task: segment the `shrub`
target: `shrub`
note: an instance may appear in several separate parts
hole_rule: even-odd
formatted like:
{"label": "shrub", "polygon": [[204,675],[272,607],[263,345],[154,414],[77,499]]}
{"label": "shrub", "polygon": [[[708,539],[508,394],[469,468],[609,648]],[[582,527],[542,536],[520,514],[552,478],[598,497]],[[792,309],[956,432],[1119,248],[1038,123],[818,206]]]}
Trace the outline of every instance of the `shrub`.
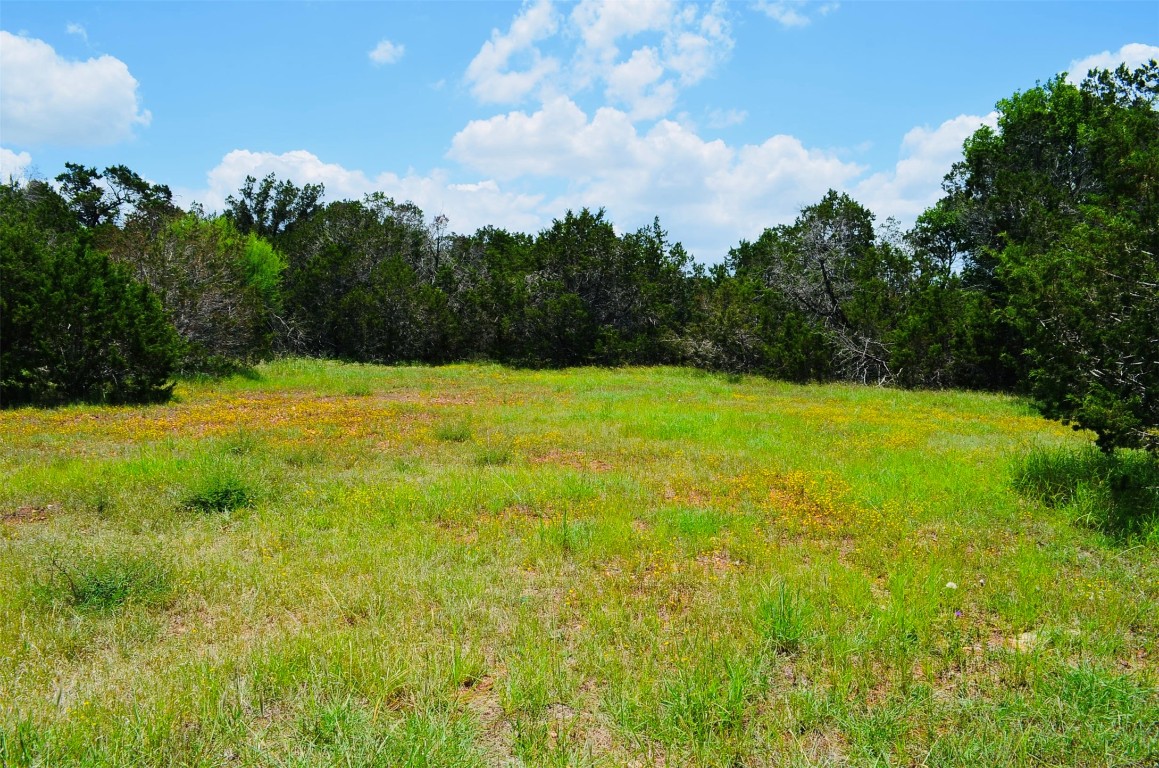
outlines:
{"label": "shrub", "polygon": [[472,434],[469,425],[461,422],[456,423],[442,424],[435,428],[435,437],[442,441],[460,443],[470,440]]}
{"label": "shrub", "polygon": [[222,513],[251,506],[254,502],[254,496],[247,487],[235,478],[220,478],[205,484],[190,495],[185,502],[187,506],[198,511]]}

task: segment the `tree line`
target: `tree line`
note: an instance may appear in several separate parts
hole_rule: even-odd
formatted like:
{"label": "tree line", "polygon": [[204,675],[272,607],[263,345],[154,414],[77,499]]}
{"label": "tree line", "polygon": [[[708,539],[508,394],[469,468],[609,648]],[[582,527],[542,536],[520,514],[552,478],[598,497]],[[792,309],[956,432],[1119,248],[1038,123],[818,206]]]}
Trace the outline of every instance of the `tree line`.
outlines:
{"label": "tree line", "polygon": [[958,387],[1023,392],[1048,415],[1096,431],[1100,447],[1159,447],[1159,65],[1154,61],[1136,70],[1094,71],[1078,86],[1061,76],[997,103],[998,126],[973,133],[943,184],[944,195],[906,231],[845,195],[833,190],[795,218],[731,249],[723,262],[707,270],[669,238],[660,223],[619,234],[603,210],[570,211],[534,235],[487,226],[468,235],[450,232],[447,219],[379,194],[325,203],[323,186],[249,177],[219,214],[177,208],[168,187],[148,182],[124,166],[95,169],[69,163],[55,181],[11,181],[0,188],[0,394],[3,405],[164,400],[178,374],[226,372],[281,353],[380,363],[491,360],[522,366],[678,364],[799,381],[841,380],[912,387]]}

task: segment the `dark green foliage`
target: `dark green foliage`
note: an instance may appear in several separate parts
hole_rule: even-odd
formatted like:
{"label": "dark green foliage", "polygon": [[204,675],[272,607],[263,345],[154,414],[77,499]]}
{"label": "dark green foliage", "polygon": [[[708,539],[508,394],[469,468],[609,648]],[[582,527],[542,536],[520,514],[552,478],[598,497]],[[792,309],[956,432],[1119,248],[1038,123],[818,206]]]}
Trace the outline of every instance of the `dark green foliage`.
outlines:
{"label": "dark green foliage", "polygon": [[289,261],[285,291],[287,311],[294,330],[292,348],[306,353],[369,362],[430,359],[438,354],[441,327],[438,320],[445,308],[445,294],[420,280],[419,270],[427,255],[427,233],[418,210],[378,195],[361,202],[347,201],[331,203],[286,238]]}
{"label": "dark green foliage", "polygon": [[320,184],[307,184],[300,188],[287,180],[279,180],[271,173],[260,181],[248,175],[237,196],[228,196],[225,215],[242,234],[254,234],[268,240],[275,240],[291,231],[299,224],[307,220],[321,209],[320,201],[324,193],[324,186]]}
{"label": "dark green foliage", "polygon": [[197,511],[213,513],[222,513],[251,506],[253,502],[252,494],[238,481],[227,481],[210,485],[199,490],[188,498],[186,502],[187,506]]}
{"label": "dark green foliage", "polygon": [[1011,323],[1027,338],[1028,385],[1047,416],[1096,432],[1098,445],[1107,451],[1117,447],[1146,447],[1159,452],[1159,255],[1147,253],[1147,236],[1125,216],[1110,216],[1098,208],[1084,212],[1088,220],[1077,224],[1053,245],[1037,255],[1022,247],[1007,246],[999,273],[1011,290],[1006,311]]}
{"label": "dark green foliage", "polygon": [[693,316],[695,298],[689,278],[691,260],[679,244],[670,245],[658,221],[634,233],[619,237],[602,210],[594,213],[585,208],[577,214],[571,211],[538,235],[530,251],[531,265],[516,289],[513,358],[526,364],[560,366],[587,364],[657,363],[674,362],[679,358],[677,338]]}
{"label": "dark green foliage", "polygon": [[5,185],[0,190],[0,397],[5,405],[54,404],[76,401],[115,403],[167,400],[172,388],[171,377],[180,343],[151,291],[91,246],[88,234],[71,229],[61,215],[62,202],[46,184],[33,181],[27,186]]}
{"label": "dark green foliage", "polygon": [[991,386],[1016,386],[1034,395],[1047,415],[1096,432],[1100,448],[1143,447],[1159,451],[1159,248],[1159,190],[1154,181],[1159,171],[1159,66],[1154,61],[1134,71],[1094,72],[1079,87],[1060,77],[998,103],[998,129],[982,128],[965,144],[965,156],[946,179],[947,197],[923,217],[916,232],[920,243],[940,260],[961,258],[964,287],[982,293],[991,309],[988,326],[973,334],[975,358],[991,362]]}
{"label": "dark green foliage", "polygon": [[[840,378],[859,381],[887,382],[895,380],[888,334],[903,314],[916,272],[911,255],[896,236],[877,236],[872,213],[847,196],[831,190],[819,203],[805,208],[793,224],[767,229],[755,243],[745,243],[730,252],[728,266],[738,280],[750,283],[749,290],[780,320],[770,357],[782,357],[788,364],[781,368],[794,379],[809,369],[822,369]],[[822,347],[827,365],[802,365],[807,359],[808,351]]]}
{"label": "dark green foliage", "polygon": [[164,185],[151,184],[124,165],[110,166],[102,172],[74,163],[66,163],[66,172],[57,176],[61,191],[80,226],[92,229],[107,225],[119,224],[127,218],[140,218],[164,217],[175,212],[170,189]]}
{"label": "dark green foliage", "polygon": [[989,353],[993,348],[993,302],[984,292],[965,288],[959,276],[952,275],[934,280],[926,280],[922,275],[906,295],[904,310],[893,319],[893,326],[883,335],[890,352],[890,363],[898,384],[911,387],[961,387],[986,389],[998,386],[993,375],[1002,365]]}
{"label": "dark green foliage", "polygon": [[[805,382],[833,378],[833,353],[823,329],[793,309],[782,294],[746,274],[729,275],[722,269],[716,269],[702,300],[702,310],[688,331],[686,341],[686,357],[689,362],[706,368],[733,373],[756,373],[790,381]],[[755,247],[746,241],[734,250],[733,254]]]}
{"label": "dark green foliage", "polygon": [[1142,451],[1116,451],[1110,454],[1091,448],[1078,450],[1058,449],[1039,449],[1029,453],[1015,471],[1014,485],[1022,493],[1053,507],[1068,508],[1085,523],[1116,535],[1143,534],[1153,536],[1159,535],[1159,463],[1154,456]]}

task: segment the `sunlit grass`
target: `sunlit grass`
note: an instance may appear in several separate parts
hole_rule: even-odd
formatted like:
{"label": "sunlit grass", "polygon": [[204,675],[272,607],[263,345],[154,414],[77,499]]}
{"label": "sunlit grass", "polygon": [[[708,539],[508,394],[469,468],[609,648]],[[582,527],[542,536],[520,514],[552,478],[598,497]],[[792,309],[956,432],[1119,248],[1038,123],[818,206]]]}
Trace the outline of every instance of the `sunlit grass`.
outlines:
{"label": "sunlit grass", "polygon": [[1015,488],[1028,451],[1085,446],[1086,438],[1042,419],[1011,398],[956,392],[905,392],[838,385],[802,387],[674,369],[519,372],[495,366],[385,368],[290,360],[260,367],[257,377],[182,384],[170,406],[0,411],[0,765],[484,765],[1149,764],[1157,760],[1159,592],[1155,537],[1123,542]]}

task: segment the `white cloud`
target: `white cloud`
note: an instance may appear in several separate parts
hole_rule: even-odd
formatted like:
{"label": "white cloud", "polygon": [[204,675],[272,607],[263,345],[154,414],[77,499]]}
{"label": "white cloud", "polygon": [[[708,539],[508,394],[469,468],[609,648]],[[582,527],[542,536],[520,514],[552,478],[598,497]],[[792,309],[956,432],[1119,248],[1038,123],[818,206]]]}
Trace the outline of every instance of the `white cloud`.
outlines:
{"label": "white cloud", "polygon": [[76,146],[113,144],[131,138],[135,127],[148,125],[151,119],[149,111],[142,108],[137,81],[130,73],[124,62],[107,55],[85,61],[70,61],[61,57],[45,42],[0,31],[0,80],[5,85],[0,92],[0,131],[6,141],[17,144],[50,144]]}
{"label": "white cloud", "polygon": [[983,125],[997,127],[997,112],[992,112],[984,116],[960,115],[944,122],[935,129],[922,126],[911,129],[903,138],[898,162],[893,169],[873,174],[857,183],[850,193],[882,219],[892,216],[907,224],[911,223],[921,212],[932,205],[942,196],[941,183],[953,164],[962,157],[963,142]]}
{"label": "white cloud", "polygon": [[748,114],[746,110],[731,109],[727,110],[716,109],[709,113],[708,119],[708,123],[711,128],[718,129],[722,129],[743,123],[747,118]]}
{"label": "white cloud", "polygon": [[756,8],[785,27],[799,27],[808,25],[811,21],[807,14],[803,13],[806,3],[801,0],[762,0],[756,4]]}
{"label": "white cloud", "polygon": [[580,67],[601,69],[612,66],[619,55],[618,39],[630,38],[648,31],[662,31],[669,27],[677,11],[677,5],[670,0],[584,0],[575,6],[569,18],[572,27],[582,39]]}
{"label": "white cloud", "polygon": [[608,75],[606,94],[613,102],[630,105],[632,119],[654,119],[669,113],[677,100],[676,86],[671,81],[659,82],[665,71],[656,50],[649,46],[635,50],[628,60],[613,67]]}
{"label": "white cloud", "polygon": [[[583,0],[572,12],[569,21],[582,42],[573,59],[571,73],[574,89],[581,89],[601,80],[606,84],[605,96],[613,104],[626,106],[634,119],[654,119],[669,113],[675,105],[679,87],[687,87],[703,80],[731,51],[733,44],[722,3],[715,3],[702,13],[697,5],[666,0],[648,1]],[[620,51],[620,41],[631,41],[649,35],[653,44],[645,42],[622,59]]]}
{"label": "white cloud", "polygon": [[[526,3],[506,34],[493,29],[491,39],[485,43],[466,69],[466,78],[474,95],[482,102],[495,103],[518,103],[548,76],[559,69],[556,59],[542,56],[535,43],[556,33],[558,26],[558,16],[549,0],[537,0],[533,3]],[[521,55],[531,58],[530,64],[521,71],[510,71],[512,59]]]}
{"label": "white cloud", "polygon": [[717,260],[741,237],[756,237],[764,227],[793,219],[799,208],[820,198],[829,187],[842,188],[852,184],[865,168],[842,160],[834,153],[808,148],[792,136],[773,136],[761,144],[731,147],[720,141],[705,141],[687,126],[663,119],[646,132],[639,132],[628,113],[605,106],[589,118],[572,100],[559,96],[531,114],[519,111],[470,123],[454,137],[449,157],[481,173],[508,180],[530,177],[562,183],[568,190],[543,206],[554,217],[568,208],[604,206],[619,224],[630,229],[648,223],[655,214],[702,259]]}
{"label": "white cloud", "polygon": [[401,44],[397,44],[385,39],[380,41],[374,49],[370,51],[368,55],[372,62],[378,65],[392,64],[400,60],[405,52],[405,46]]}
{"label": "white cloud", "polygon": [[87,32],[84,26],[78,23],[71,22],[66,25],[66,33],[72,35],[78,36],[87,43],[88,39]]}
{"label": "white cloud", "polygon": [[227,196],[237,193],[248,174],[260,179],[270,173],[299,185],[320,183],[325,185],[327,200],[360,199],[371,192],[382,192],[400,202],[409,200],[417,204],[429,217],[441,213],[448,215],[453,231],[472,232],[483,225],[491,224],[521,231],[535,231],[544,221],[538,209],[543,199],[543,195],[528,195],[504,191],[495,180],[487,179],[471,183],[452,183],[446,171],[437,170],[425,176],[409,172],[403,175],[387,172],[372,176],[362,171],[326,162],[308,151],[300,150],[278,154],[235,149],[207,174],[207,187],[199,190],[175,190],[175,197],[181,206],[200,201],[210,212],[223,210]]}
{"label": "white cloud", "polygon": [[1105,69],[1114,70],[1121,64],[1126,63],[1130,69],[1134,69],[1153,59],[1159,60],[1159,46],[1136,43],[1124,44],[1117,52],[1105,51],[1071,62],[1068,68],[1069,80],[1076,83],[1081,82],[1091,69]]}
{"label": "white cloud", "polygon": [[[534,95],[543,103],[560,94],[571,97],[588,88],[603,86],[605,98],[613,105],[624,108],[636,120],[653,120],[672,112],[681,89],[701,81],[730,53],[733,43],[722,2],[716,2],[706,8],[677,0],[581,0],[564,19],[547,0],[524,4],[507,33],[496,30],[468,66],[465,77],[473,93],[481,102],[517,104]],[[546,54],[549,44],[556,55]],[[620,47],[628,42],[626,53]]]}
{"label": "white cloud", "polygon": [[836,2],[816,3],[809,0],[758,0],[754,7],[785,27],[801,27],[809,25],[815,17],[824,17],[834,12],[840,8],[840,4]]}
{"label": "white cloud", "polygon": [[12,179],[19,179],[23,177],[25,172],[31,165],[32,159],[29,153],[25,152],[18,153],[0,146],[0,183],[6,183]]}

